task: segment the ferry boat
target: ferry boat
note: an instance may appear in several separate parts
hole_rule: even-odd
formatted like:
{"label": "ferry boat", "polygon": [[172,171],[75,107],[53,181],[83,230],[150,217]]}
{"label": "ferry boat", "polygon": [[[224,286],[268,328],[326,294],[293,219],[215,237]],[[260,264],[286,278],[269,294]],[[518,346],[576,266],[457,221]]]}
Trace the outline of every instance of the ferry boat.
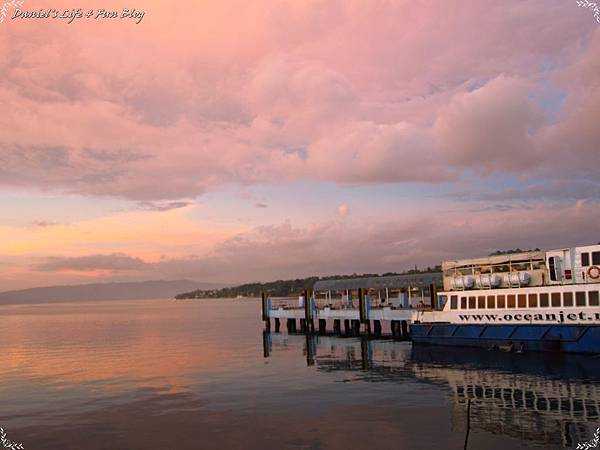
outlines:
{"label": "ferry boat", "polygon": [[481,347],[520,352],[527,351],[557,351],[575,353],[600,353],[600,244],[544,251],[531,251],[473,259],[446,261],[442,264],[444,290],[437,295],[437,308],[419,313],[410,330],[413,343],[452,346]]}

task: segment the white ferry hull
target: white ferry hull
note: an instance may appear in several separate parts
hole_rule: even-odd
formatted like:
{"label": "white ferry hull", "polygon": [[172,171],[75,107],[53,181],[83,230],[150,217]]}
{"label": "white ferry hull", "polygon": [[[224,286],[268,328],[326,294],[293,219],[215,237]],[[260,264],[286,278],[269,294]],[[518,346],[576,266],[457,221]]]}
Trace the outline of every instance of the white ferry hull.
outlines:
{"label": "white ferry hull", "polygon": [[504,350],[518,352],[541,351],[591,354],[600,354],[600,325],[532,324],[534,325],[522,324],[518,325],[512,324],[496,325],[484,324],[458,324],[426,323],[411,325],[411,338],[415,344],[422,344],[463,347],[473,347]]}
{"label": "white ferry hull", "polygon": [[475,347],[516,351],[546,351],[576,353],[600,354],[600,307],[598,303],[598,284],[570,285],[494,290],[451,291],[440,293],[441,298],[451,299],[441,311],[430,311],[422,312],[417,323],[411,324],[411,339],[418,344]]}

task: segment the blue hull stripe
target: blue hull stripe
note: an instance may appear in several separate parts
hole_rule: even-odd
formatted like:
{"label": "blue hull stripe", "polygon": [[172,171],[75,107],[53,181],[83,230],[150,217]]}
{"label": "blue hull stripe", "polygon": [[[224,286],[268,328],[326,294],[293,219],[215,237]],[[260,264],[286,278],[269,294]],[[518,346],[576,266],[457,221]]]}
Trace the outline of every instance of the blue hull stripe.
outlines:
{"label": "blue hull stripe", "polygon": [[545,351],[575,353],[600,353],[600,325],[501,325],[457,325],[441,324],[412,324],[410,328],[411,336],[414,343],[436,345],[490,348],[513,344],[516,349],[532,351]]}

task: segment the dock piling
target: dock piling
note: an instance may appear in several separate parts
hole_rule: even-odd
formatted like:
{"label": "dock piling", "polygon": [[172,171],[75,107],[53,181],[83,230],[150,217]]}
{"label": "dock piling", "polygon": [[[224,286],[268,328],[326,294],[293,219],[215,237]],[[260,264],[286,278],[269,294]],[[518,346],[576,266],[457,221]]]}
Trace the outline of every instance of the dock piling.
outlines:
{"label": "dock piling", "polygon": [[391,328],[392,337],[395,339],[399,338],[399,324],[397,320],[392,320],[390,324]]}
{"label": "dock piling", "polygon": [[293,318],[288,318],[287,321],[287,332],[291,334],[296,332],[296,320]]}
{"label": "dock piling", "polygon": [[306,356],[307,366],[312,366],[315,364],[316,350],[316,345],[315,336],[310,334],[306,334]]}
{"label": "dock piling", "polygon": [[333,326],[333,328],[334,334],[339,335],[341,335],[341,320],[339,319],[334,319]]}
{"label": "dock piling", "polygon": [[368,370],[372,365],[372,353],[371,344],[367,338],[363,337],[361,340],[361,365],[363,370]]}
{"label": "dock piling", "polygon": [[437,291],[435,283],[430,283],[429,285],[430,301],[432,309],[437,310],[439,306],[438,304],[437,306]]}
{"label": "dock piling", "polygon": [[351,334],[350,324],[350,320],[349,319],[345,319],[344,322],[344,334],[347,336]]}
{"label": "dock piling", "polygon": [[374,320],[374,333],[375,337],[380,337],[382,333],[382,330],[381,321],[377,320]]}
{"label": "dock piling", "polygon": [[262,307],[262,319],[265,323],[265,328],[266,330],[270,330],[270,320],[269,311],[270,309],[269,304],[269,300],[267,295],[264,291],[261,293]]}
{"label": "dock piling", "polygon": [[324,335],[326,334],[326,319],[319,319],[319,334]]}
{"label": "dock piling", "polygon": [[351,319],[352,335],[357,336],[361,335],[360,334],[360,328],[361,324],[360,320],[357,320],[353,319],[352,321]]}
{"label": "dock piling", "polygon": [[408,325],[407,321],[403,320],[401,322],[401,337],[404,339],[408,339],[409,337],[409,332]]}
{"label": "dock piling", "polygon": [[271,337],[269,332],[265,330],[262,335],[263,339],[263,357],[267,359],[270,355],[272,347]]}
{"label": "dock piling", "polygon": [[366,301],[364,293],[362,288],[358,288],[359,310],[359,318],[361,323],[366,323],[367,320],[368,322],[368,317]]}
{"label": "dock piling", "polygon": [[[303,292],[304,304],[304,314],[305,328],[301,332],[310,333],[315,333],[315,328],[313,318],[313,303],[314,301],[311,295],[310,291],[305,289]],[[302,318],[301,320],[301,327],[302,325]]]}

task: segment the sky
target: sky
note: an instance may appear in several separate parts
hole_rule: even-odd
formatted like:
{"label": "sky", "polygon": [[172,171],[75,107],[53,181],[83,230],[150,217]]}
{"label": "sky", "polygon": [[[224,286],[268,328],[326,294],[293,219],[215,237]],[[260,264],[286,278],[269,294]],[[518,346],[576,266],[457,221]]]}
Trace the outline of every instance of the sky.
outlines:
{"label": "sky", "polygon": [[121,10],[125,7],[146,11],[143,19],[75,20],[12,18],[13,6],[0,26],[0,291],[58,284],[184,278],[208,282],[231,283],[347,273],[380,273],[435,265],[446,259],[483,256],[497,249],[559,247],[600,242],[600,16],[570,0],[428,0],[137,1],[128,6],[119,2],[23,0],[22,11],[58,8]]}

